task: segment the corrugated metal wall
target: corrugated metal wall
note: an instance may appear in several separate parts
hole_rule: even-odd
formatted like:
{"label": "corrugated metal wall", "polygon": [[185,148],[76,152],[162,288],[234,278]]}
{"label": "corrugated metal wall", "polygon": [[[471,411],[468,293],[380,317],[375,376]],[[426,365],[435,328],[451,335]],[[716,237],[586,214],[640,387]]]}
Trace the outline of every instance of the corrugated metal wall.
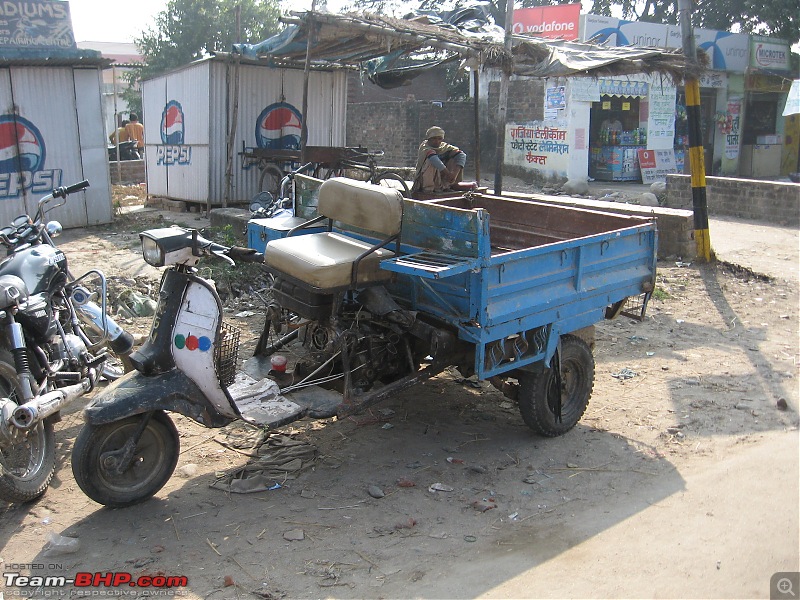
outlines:
{"label": "corrugated metal wall", "polygon": [[[226,149],[233,112],[234,66],[220,59],[203,61],[189,67],[146,82],[143,87],[146,128],[148,193],[177,199],[204,203],[210,198],[213,205],[221,205],[225,196]],[[292,104],[298,112],[302,109],[303,71],[245,64],[240,66],[237,125],[234,140],[231,204],[247,202],[258,192],[259,172],[255,165],[245,170],[240,152],[243,146],[257,147],[256,133],[259,117],[267,106],[281,102]],[[312,72],[309,81],[309,145],[344,146],[346,137],[346,81],[344,72]],[[162,144],[159,128],[162,111],[171,99],[182,104],[188,144],[190,128],[197,136],[202,129],[208,135],[205,148],[202,141],[193,142],[191,164],[171,165],[157,164],[158,145]],[[180,170],[186,177],[179,186],[174,175]],[[206,100],[205,113],[195,103]]]}
{"label": "corrugated metal wall", "polygon": [[100,72],[98,68],[46,67],[12,67],[0,68],[0,223],[5,224],[21,213],[35,214],[38,199],[60,185],[68,185],[87,178],[92,186],[84,192],[71,195],[65,205],[48,214],[48,218],[59,220],[66,228],[111,222],[111,197],[100,94]]}
{"label": "corrugated metal wall", "polygon": [[[197,202],[205,202],[208,196],[209,184],[209,116],[210,112],[209,95],[209,62],[200,62],[166,76],[147,81],[142,85],[145,131],[145,158],[148,182],[148,193]],[[165,143],[166,136],[176,128],[182,131],[182,140],[178,143]],[[173,113],[167,114],[168,107]],[[174,119],[180,118],[179,125]]]}

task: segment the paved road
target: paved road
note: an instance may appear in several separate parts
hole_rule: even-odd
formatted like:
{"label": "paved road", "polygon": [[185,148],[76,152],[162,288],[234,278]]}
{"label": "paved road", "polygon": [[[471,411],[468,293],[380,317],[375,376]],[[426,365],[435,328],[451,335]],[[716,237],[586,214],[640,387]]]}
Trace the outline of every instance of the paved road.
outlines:
{"label": "paved road", "polygon": [[[708,220],[712,247],[719,260],[745,267],[757,273],[797,282],[800,278],[800,236],[797,228],[779,226],[763,222],[750,221],[731,217],[712,217]],[[650,185],[631,183],[599,182],[590,182],[590,190],[593,195],[600,196],[604,191],[617,192],[623,196],[635,196],[649,191]]]}
{"label": "paved road", "polygon": [[710,218],[709,228],[712,246],[719,260],[747,267],[757,273],[788,280],[797,283],[800,278],[800,236],[797,228],[786,227],[726,217]]}

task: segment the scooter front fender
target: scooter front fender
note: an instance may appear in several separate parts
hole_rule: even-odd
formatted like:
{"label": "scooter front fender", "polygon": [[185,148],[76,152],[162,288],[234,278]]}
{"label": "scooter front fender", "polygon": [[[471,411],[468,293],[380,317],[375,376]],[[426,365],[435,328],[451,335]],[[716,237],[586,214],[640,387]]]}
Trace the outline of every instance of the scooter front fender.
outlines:
{"label": "scooter front fender", "polygon": [[229,417],[221,414],[207,399],[205,395],[193,381],[179,370],[174,369],[165,373],[149,377],[135,371],[127,374],[100,391],[84,410],[84,420],[91,425],[102,425],[135,415],[158,410],[176,412],[190,418],[207,427],[214,428],[225,426],[234,420]]}

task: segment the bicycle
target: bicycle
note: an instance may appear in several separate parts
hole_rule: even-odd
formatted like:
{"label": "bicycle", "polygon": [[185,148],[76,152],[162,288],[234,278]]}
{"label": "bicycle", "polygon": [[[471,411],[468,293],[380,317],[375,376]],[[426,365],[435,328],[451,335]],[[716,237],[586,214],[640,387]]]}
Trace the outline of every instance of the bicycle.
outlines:
{"label": "bicycle", "polygon": [[362,148],[347,148],[348,155],[328,163],[318,163],[312,175],[319,179],[327,179],[334,177],[346,176],[348,170],[354,170],[364,172],[368,174],[365,180],[372,184],[385,186],[400,190],[403,196],[407,197],[409,193],[408,184],[400,174],[390,169],[378,166],[376,158],[384,156],[383,150],[371,152]]}

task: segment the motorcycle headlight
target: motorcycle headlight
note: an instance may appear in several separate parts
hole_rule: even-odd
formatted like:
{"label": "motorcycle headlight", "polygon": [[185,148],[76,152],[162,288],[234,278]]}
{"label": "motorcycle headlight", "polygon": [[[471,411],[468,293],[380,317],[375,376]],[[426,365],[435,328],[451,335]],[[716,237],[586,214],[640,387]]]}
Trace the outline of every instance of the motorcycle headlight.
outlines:
{"label": "motorcycle headlight", "polygon": [[163,250],[155,240],[147,237],[142,236],[141,238],[143,259],[149,264],[155,267],[159,267],[164,266],[165,263]]}

